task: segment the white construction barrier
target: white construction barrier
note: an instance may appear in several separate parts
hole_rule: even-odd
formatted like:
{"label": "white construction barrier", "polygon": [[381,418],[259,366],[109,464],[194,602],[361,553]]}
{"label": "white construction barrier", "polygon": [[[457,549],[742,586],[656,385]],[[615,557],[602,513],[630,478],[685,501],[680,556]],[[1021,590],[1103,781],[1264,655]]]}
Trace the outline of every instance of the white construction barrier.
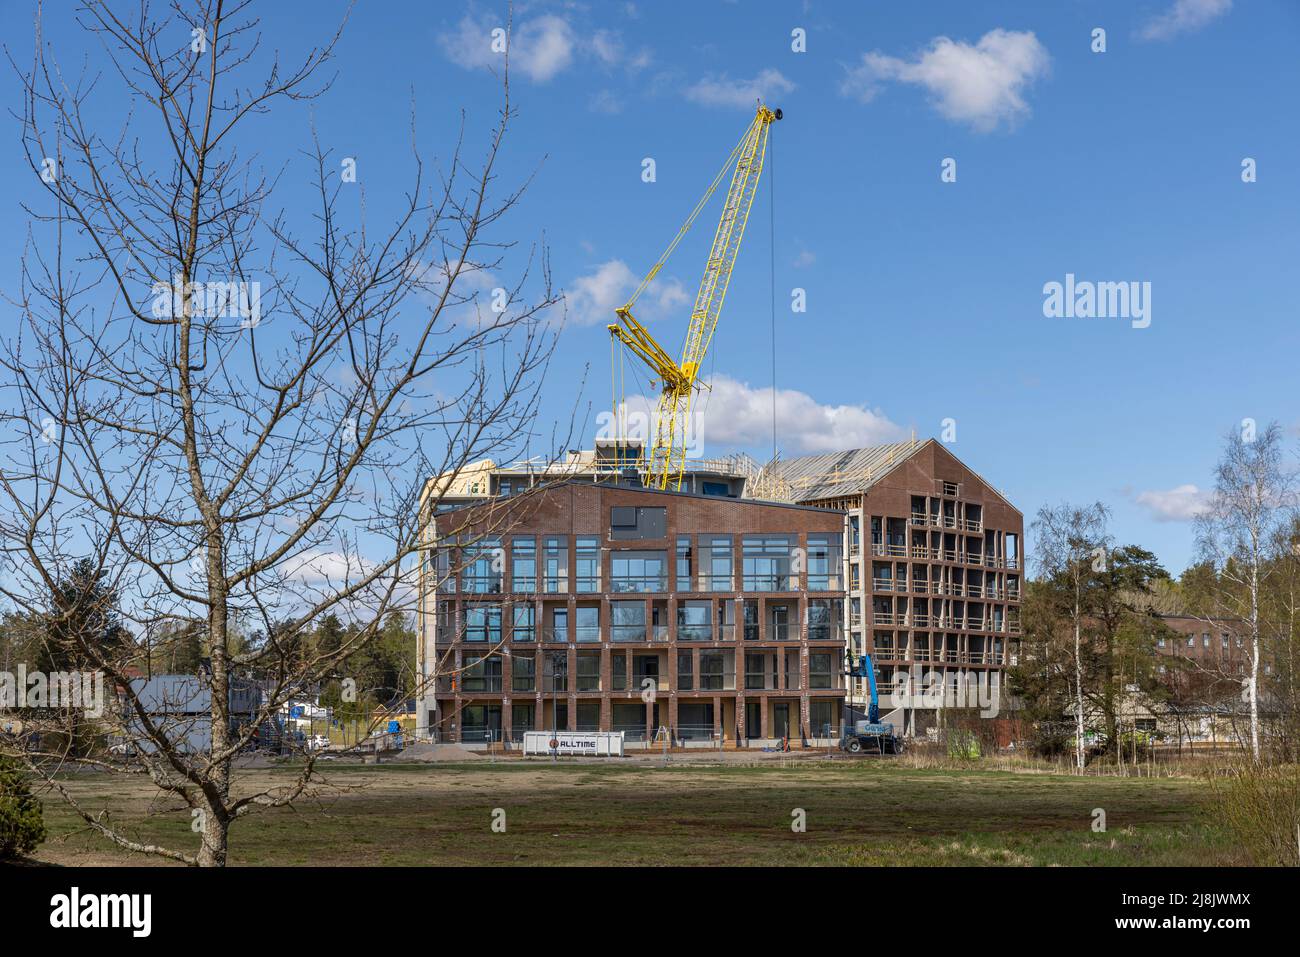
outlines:
{"label": "white construction barrier", "polygon": [[568,755],[612,756],[624,756],[624,732],[571,732],[529,731],[524,734],[524,754],[549,755],[553,753]]}

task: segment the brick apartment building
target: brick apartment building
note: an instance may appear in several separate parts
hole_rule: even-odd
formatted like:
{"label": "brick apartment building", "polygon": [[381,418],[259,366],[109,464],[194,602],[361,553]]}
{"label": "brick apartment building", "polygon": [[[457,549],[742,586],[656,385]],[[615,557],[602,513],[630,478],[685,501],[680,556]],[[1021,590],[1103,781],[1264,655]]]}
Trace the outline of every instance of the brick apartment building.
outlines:
{"label": "brick apartment building", "polygon": [[[1023,581],[1023,515],[1003,495],[937,441],[912,442],[782,460],[749,485],[753,493],[844,512],[847,517],[847,563],[848,633],[854,653],[872,653],[883,695],[900,669],[921,679],[912,681],[914,691],[927,680],[953,688],[959,679],[965,692],[982,687],[988,700],[991,686],[1004,689],[1003,672],[1012,662],[1021,630],[1020,603]],[[908,706],[891,713],[882,699],[882,713],[907,735],[918,734],[936,718],[937,708]],[[850,700],[860,707],[867,700],[863,681],[855,681]]]}
{"label": "brick apartment building", "polygon": [[1226,618],[1203,618],[1181,615],[1159,615],[1160,621],[1177,634],[1177,637],[1159,637],[1156,641],[1157,657],[1181,659],[1195,669],[1218,676],[1243,676],[1248,669],[1248,653],[1245,648],[1244,624],[1240,619]]}
{"label": "brick apartment building", "polygon": [[426,523],[430,536],[421,569],[420,666],[433,685],[419,706],[420,728],[448,741],[520,740],[525,731],[551,729],[625,731],[629,744],[652,739],[660,728],[669,729],[676,741],[723,741],[727,746],[764,744],[787,736],[796,743],[838,728],[845,699],[844,514],[835,510],[741,499],[741,480],[716,475],[709,494],[661,492],[589,478],[526,483],[503,494],[498,485],[504,470],[485,469],[471,485],[453,490]]}

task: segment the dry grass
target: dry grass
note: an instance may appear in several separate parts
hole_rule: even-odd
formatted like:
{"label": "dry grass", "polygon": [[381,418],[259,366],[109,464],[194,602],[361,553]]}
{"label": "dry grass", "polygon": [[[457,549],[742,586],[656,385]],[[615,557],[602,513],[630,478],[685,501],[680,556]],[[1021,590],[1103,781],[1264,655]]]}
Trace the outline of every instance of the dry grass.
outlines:
{"label": "dry grass", "polygon": [[[888,759],[755,767],[675,765],[667,768],[613,764],[502,762],[497,764],[339,767],[330,770],[334,785],[295,810],[257,814],[238,823],[232,835],[231,863],[249,865],[738,865],[824,864],[917,865],[1165,865],[1241,863],[1204,812],[1206,788],[1194,779],[1147,779],[912,768]],[[147,785],[87,774],[71,784],[88,806],[104,808],[135,835],[180,846],[194,845],[188,810],[171,801],[158,802]],[[45,806],[52,837],[38,852],[39,859],[58,864],[149,863],[118,853],[81,829],[67,811],[49,797]],[[246,787],[271,785],[289,773],[285,768],[242,771],[239,782]],[[493,808],[505,809],[507,833],[491,830]],[[1108,832],[1092,831],[1093,810],[1106,809]],[[792,811],[806,811],[807,832],[791,831]]]}

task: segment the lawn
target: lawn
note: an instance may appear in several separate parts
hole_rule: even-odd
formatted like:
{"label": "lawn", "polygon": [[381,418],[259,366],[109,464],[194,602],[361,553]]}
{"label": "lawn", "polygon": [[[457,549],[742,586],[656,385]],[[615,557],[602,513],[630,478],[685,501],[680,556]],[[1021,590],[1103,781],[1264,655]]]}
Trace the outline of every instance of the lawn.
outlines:
{"label": "lawn", "polygon": [[[230,862],[237,865],[873,865],[1203,865],[1239,863],[1228,840],[1208,822],[1205,784],[1193,778],[1080,777],[985,770],[929,770],[900,767],[884,759],[786,766],[643,766],[506,762],[445,765],[332,766],[326,788],[294,809],[257,813],[238,822],[232,832]],[[69,780],[83,807],[104,808],[134,836],[172,846],[195,847],[188,809],[139,782],[103,775],[85,775]],[[50,837],[36,857],[59,864],[152,863],[112,849],[101,839],[85,832],[55,794],[44,796]],[[240,771],[237,783],[242,789],[288,782],[290,769]],[[1106,832],[1093,831],[1094,808],[1106,811]],[[504,809],[506,832],[493,832],[493,812]],[[806,831],[792,830],[796,809],[804,810]]]}

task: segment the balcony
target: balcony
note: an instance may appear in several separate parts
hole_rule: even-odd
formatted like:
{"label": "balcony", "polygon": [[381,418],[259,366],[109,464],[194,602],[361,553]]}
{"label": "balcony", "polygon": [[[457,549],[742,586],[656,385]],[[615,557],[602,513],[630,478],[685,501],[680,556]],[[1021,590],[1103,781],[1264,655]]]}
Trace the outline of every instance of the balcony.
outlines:
{"label": "balcony", "polygon": [[619,624],[611,625],[611,641],[616,642],[644,642],[649,640],[649,630],[647,624],[641,623],[639,624]]}
{"label": "balcony", "polygon": [[713,640],[713,630],[710,624],[687,624],[679,623],[677,627],[677,641],[682,642],[707,642]]}

